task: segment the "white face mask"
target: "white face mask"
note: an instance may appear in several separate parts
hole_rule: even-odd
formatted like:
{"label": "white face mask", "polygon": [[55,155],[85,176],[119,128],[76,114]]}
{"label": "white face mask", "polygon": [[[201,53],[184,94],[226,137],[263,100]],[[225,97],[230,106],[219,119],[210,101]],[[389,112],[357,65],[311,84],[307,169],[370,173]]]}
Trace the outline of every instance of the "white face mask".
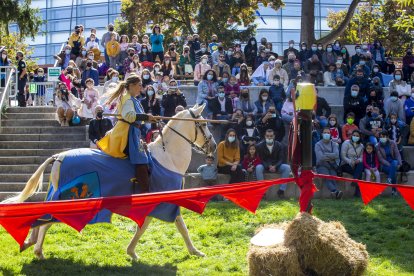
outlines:
{"label": "white face mask", "polygon": [[89,56],[88,57],[88,58],[93,60],[95,58],[93,57],[95,56],[91,55]]}
{"label": "white face mask", "polygon": [[262,99],[263,101],[267,101],[268,97],[269,96],[263,96]]}
{"label": "white face mask", "polygon": [[3,54],[2,53],[2,58],[5,59],[7,58],[7,55]]}
{"label": "white face mask", "polygon": [[207,64],[207,60],[205,59],[204,58],[201,62],[203,63],[201,64]]}
{"label": "white face mask", "polygon": [[253,122],[252,124],[252,121],[246,121],[246,126],[252,126]]}

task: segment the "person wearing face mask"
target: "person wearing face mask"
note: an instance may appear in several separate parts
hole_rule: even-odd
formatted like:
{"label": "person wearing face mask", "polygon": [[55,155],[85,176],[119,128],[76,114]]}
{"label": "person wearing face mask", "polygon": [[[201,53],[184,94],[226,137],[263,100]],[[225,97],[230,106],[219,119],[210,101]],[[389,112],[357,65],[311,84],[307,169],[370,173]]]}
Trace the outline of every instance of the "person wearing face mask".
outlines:
{"label": "person wearing face mask", "polygon": [[225,95],[224,88],[225,87],[219,86],[217,95],[213,99],[209,101],[209,108],[213,114],[213,118],[215,119],[222,120],[229,120],[231,116],[233,113],[233,107],[231,99]]}
{"label": "person wearing face mask", "polygon": [[54,54],[54,59],[58,60],[57,61],[57,65],[61,67],[62,69],[66,68],[69,64],[69,62],[71,59],[71,51],[72,47],[70,45],[66,45],[62,51],[59,54],[55,55]]}
{"label": "person wearing face mask", "polygon": [[391,115],[390,114],[394,113],[398,115],[398,118],[404,122],[406,121],[405,111],[404,108],[404,104],[402,100],[398,98],[398,92],[394,91],[390,93],[390,97],[387,98],[384,103],[384,107],[385,113],[387,117]]}
{"label": "person wearing face mask", "polygon": [[366,104],[375,106],[379,108],[380,108],[381,112],[384,108],[384,101],[383,90],[381,86],[372,85],[369,89],[369,91],[367,99]]}
{"label": "person wearing face mask", "polygon": [[331,114],[328,118],[328,127],[330,131],[330,136],[332,141],[339,144],[339,146],[342,142],[341,135],[341,128],[338,122],[337,117],[335,114]]}
{"label": "person wearing face mask", "polygon": [[413,53],[412,48],[408,48],[406,52],[406,54],[403,58],[403,67],[402,65],[403,73],[403,79],[407,81],[411,80],[410,79],[411,74],[414,72],[414,57]]}
{"label": "person wearing face mask", "polygon": [[[34,104],[37,106],[44,106],[46,105],[45,98],[45,92],[46,90],[45,85],[37,85],[36,99],[34,101],[34,94],[30,94],[32,95],[32,101],[36,103]],[[33,82],[45,82],[46,80],[46,76],[45,76],[43,68],[38,68],[35,75],[34,74]]]}
{"label": "person wearing face mask", "polygon": [[232,76],[235,76],[240,73],[240,68],[242,63],[243,65],[244,61],[244,60],[242,56],[242,52],[240,51],[236,51],[232,57],[231,56],[230,62],[231,72]]}
{"label": "person wearing face mask", "polygon": [[203,77],[206,73],[207,71],[211,70],[211,66],[208,63],[208,57],[209,56],[206,55],[202,56],[201,61],[201,62],[197,64],[196,64],[194,72],[194,85],[197,86],[200,84],[203,79]]}
{"label": "person wearing face mask", "polygon": [[386,121],[384,129],[386,130],[389,136],[389,139],[395,142],[396,143],[401,155],[403,148],[402,133],[405,132],[406,125],[402,126],[401,125],[401,121],[399,121],[398,115],[395,113],[390,113]]}
{"label": "person wearing face mask", "polygon": [[[10,66],[11,62],[8,57],[7,49],[6,51],[4,47],[3,48],[0,52],[1,56],[0,62],[0,66]],[[0,87],[4,87],[5,86],[6,78],[6,69],[0,69],[0,78],[1,82]]]}
{"label": "person wearing face mask", "polygon": [[[352,133],[351,139],[346,141],[342,144],[341,151],[341,167],[343,172],[347,173],[352,175],[354,179],[362,180],[362,173],[364,169],[363,162],[363,155],[364,147],[362,143],[361,132],[358,130],[354,130]],[[354,197],[360,197],[360,193],[359,188],[356,182],[352,182],[351,184],[355,187]]]}
{"label": "person wearing face mask", "polygon": [[308,48],[306,43],[304,42],[302,42],[300,46],[300,50],[298,55],[297,55],[302,64],[304,64],[306,62],[308,53]]}
{"label": "person wearing face mask", "polygon": [[100,104],[95,107],[95,114],[96,114],[95,118],[90,121],[88,131],[90,143],[90,148],[95,149],[97,149],[96,143],[105,136],[106,132],[107,132],[113,128],[113,126],[111,120],[103,117],[103,108]]}
{"label": "person wearing face mask", "polygon": [[95,41],[98,45],[97,49],[98,47],[99,49],[99,44],[100,40],[96,37],[96,28],[91,28],[90,33],[91,33],[89,37],[87,37],[86,42],[87,45],[88,43],[88,42],[92,41],[92,37],[94,39],[94,43]]}
{"label": "person wearing face mask", "polygon": [[346,74],[344,70],[346,70],[346,66],[344,64],[343,65],[341,60],[337,60],[335,64],[335,68],[331,74],[332,74],[332,78],[334,81],[336,86],[345,86],[349,80],[346,76]]}
{"label": "person wearing face mask", "polygon": [[299,51],[295,48],[295,44],[294,40],[289,40],[288,45],[288,49],[287,47],[284,51],[283,57],[283,61],[284,63],[288,62],[288,57],[290,54],[294,54],[296,56],[294,57],[299,56]]}
{"label": "person wearing face mask", "polygon": [[121,35],[120,38],[119,42],[120,48],[120,52],[118,58],[118,64],[122,64],[128,56],[129,55],[128,50],[130,46],[128,45],[130,45],[129,41],[129,37],[126,35]]}
{"label": "person wearing face mask", "polygon": [[372,80],[376,77],[379,78],[381,86],[384,87],[384,83],[380,67],[378,64],[375,64],[373,67],[370,77]]}
{"label": "person wearing face mask", "polygon": [[116,69],[117,64],[119,60],[120,50],[121,52],[120,44],[116,39],[116,34],[112,33],[114,34],[111,34],[111,40],[106,43],[106,52],[109,58],[110,63],[109,64],[110,67],[114,69]]}
{"label": "person wearing face mask", "polygon": [[[381,171],[387,174],[387,183],[392,184],[396,184],[397,182],[396,175],[397,177],[398,168],[402,165],[402,161],[400,153],[397,145],[393,140],[389,139],[388,132],[383,130],[380,135],[380,140],[376,147],[376,151],[377,153]],[[393,195],[396,195],[396,190],[395,187],[392,191]]]}
{"label": "person wearing face mask", "polygon": [[288,56],[286,61],[283,61],[283,63],[284,63],[282,67],[288,73],[289,77],[291,72],[294,68],[294,64],[296,59],[296,55],[292,52],[288,53]]}
{"label": "person wearing face mask", "polygon": [[119,72],[115,70],[112,70],[109,75],[109,80],[104,83],[103,92],[101,93],[106,94],[108,92],[110,84],[118,84],[119,80]]}
{"label": "person wearing face mask", "polygon": [[180,56],[179,64],[178,68],[180,69],[181,74],[182,74],[189,78],[192,77],[193,77],[193,75],[195,64],[194,60],[191,58],[190,51],[190,47],[188,46],[184,46],[182,54]]}
{"label": "person wearing face mask", "polygon": [[268,79],[267,77],[270,72],[269,68],[269,62],[265,61],[255,70],[251,76],[251,79],[254,85],[257,86],[268,86],[269,84]]}
{"label": "person wearing face mask", "polygon": [[75,29],[70,36],[67,44],[71,46],[71,59],[77,59],[75,58],[80,55],[81,49],[85,44],[85,39],[81,34],[81,27],[79,26],[75,26]]}
{"label": "person wearing face mask", "polygon": [[368,55],[364,55],[360,57],[359,62],[359,63],[353,65],[350,70],[351,74],[355,74],[356,71],[360,69],[362,69],[364,73],[364,76],[368,77],[371,73],[371,70],[370,63],[372,63],[370,59],[366,56]]}
{"label": "person wearing face mask", "polygon": [[99,74],[97,69],[93,68],[93,61],[89,59],[88,59],[86,63],[86,67],[85,69],[82,73],[81,80],[81,84],[85,89],[86,87],[85,81],[90,78],[93,79],[94,83],[94,86],[99,86]]}
{"label": "person wearing face mask", "polygon": [[151,46],[152,50],[152,53],[154,61],[158,61],[156,60],[159,59],[159,62],[163,62],[164,58],[164,48],[163,44],[164,40],[164,36],[161,32],[161,29],[159,25],[155,25],[153,28],[152,33],[150,37]]}
{"label": "person wearing face mask", "polygon": [[360,59],[364,56],[362,52],[361,47],[360,45],[356,45],[355,48],[355,56],[354,54],[351,58],[351,66],[352,68],[355,64],[359,64]]}
{"label": "person wearing face mask", "polygon": [[283,104],[286,99],[286,95],[285,90],[282,83],[280,81],[280,77],[279,75],[275,75],[273,84],[270,86],[269,91],[270,96],[279,114],[281,113],[281,111]]}
{"label": "person wearing face mask", "polygon": [[218,173],[223,174],[229,174],[230,176],[229,184],[234,183],[239,183],[244,181],[245,175],[242,169],[240,162],[240,150],[239,141],[237,137],[235,129],[228,129],[225,136],[225,140],[220,142],[217,147]]}
{"label": "person wearing face mask", "polygon": [[[329,127],[324,127],[322,133],[322,140],[321,140],[315,144],[316,165],[316,169],[318,173],[326,175],[337,176],[337,172],[339,165],[340,160],[339,155],[339,146],[336,142],[332,141]],[[331,193],[331,197],[337,199],[342,199],[343,192],[337,189],[337,184],[335,180],[325,180],[324,182]]]}
{"label": "person wearing face mask", "polygon": [[165,54],[164,56],[164,60],[162,64],[162,66],[160,70],[163,74],[163,76],[167,76],[167,75],[171,77],[172,78],[175,74],[174,65],[171,58],[168,54]]}
{"label": "person wearing face mask", "polygon": [[414,86],[411,90],[411,97],[410,97],[404,101],[404,108],[406,121],[405,121],[407,125],[410,125],[413,117],[414,117]]}
{"label": "person wearing face mask", "polygon": [[56,94],[55,100],[56,110],[56,114],[59,122],[61,126],[69,126],[69,123],[72,119],[75,113],[75,109],[79,108],[81,104],[81,100],[77,98],[68,90],[64,82],[59,82],[57,86],[55,94]]}
{"label": "person wearing face mask", "polygon": [[253,145],[259,142],[261,139],[260,133],[258,129],[255,125],[255,119],[253,115],[251,114],[247,114],[244,123],[245,124],[242,130],[241,139],[243,143],[243,152],[246,152],[246,150],[249,145]]}
{"label": "person wearing face mask", "polygon": [[352,133],[354,130],[358,130],[358,127],[355,123],[354,125],[355,119],[355,114],[352,112],[351,112],[346,115],[345,123],[342,127],[342,131],[341,129],[342,135],[342,140],[345,141],[351,139],[352,135]]}
{"label": "person wearing face mask", "polygon": [[358,85],[359,89],[359,93],[360,93],[362,97],[368,97],[369,93],[370,82],[369,82],[368,78],[364,75],[364,71],[362,69],[358,69],[356,72],[356,76],[350,79],[347,84],[345,88],[344,97],[349,96],[351,93],[351,87],[354,85]]}
{"label": "person wearing face mask", "polygon": [[253,67],[255,63],[255,60],[257,56],[258,50],[257,42],[255,38],[256,37],[251,37],[244,48],[244,55],[246,59],[246,64],[251,67]]}
{"label": "person wearing face mask", "polygon": [[187,43],[190,48],[190,56],[194,61],[195,59],[195,53],[200,50],[201,46],[200,39],[199,41],[199,36],[198,34],[194,34],[189,36],[188,37],[188,41]]}
{"label": "person wearing face mask", "polygon": [[239,104],[238,109],[241,109],[243,113],[245,116],[249,114],[255,114],[257,113],[255,104],[251,103],[249,94],[249,90],[248,88],[244,88],[242,89],[241,90]]}
{"label": "person wearing face mask", "polygon": [[394,73],[394,77],[392,81],[389,84],[389,90],[390,92],[397,91],[400,98],[405,99],[411,96],[411,86],[404,81],[403,78],[403,73],[400,69],[396,69]]}
{"label": "person wearing face mask", "polygon": [[322,54],[322,62],[326,70],[327,69],[330,65],[335,63],[337,59],[337,54],[333,51],[333,47],[332,44],[328,44],[326,47],[326,51]]}
{"label": "person wearing face mask", "polygon": [[259,118],[265,114],[266,114],[269,107],[273,104],[271,98],[269,97],[269,93],[267,89],[261,89],[259,93],[259,95],[258,100],[254,102],[254,103],[256,107],[256,112],[254,115]]}
{"label": "person wearing face mask", "polygon": [[310,46],[312,47],[308,50],[306,59],[311,59],[313,55],[317,55],[319,60],[322,60],[322,56],[321,55],[319,51],[318,53],[317,44],[314,43]]}
{"label": "person wearing face mask", "polygon": [[283,121],[280,115],[277,111],[274,105],[271,105],[267,111],[263,116],[258,119],[257,126],[260,132],[260,137],[264,137],[266,132],[268,129],[272,129],[274,131],[275,135],[275,140],[282,142],[283,139],[285,135],[285,129]]}
{"label": "person wearing face mask", "polygon": [[141,48],[142,46],[138,41],[138,36],[133,34],[132,39],[130,44],[129,42],[128,49],[130,48],[134,49],[135,52],[139,54],[141,52]]}
{"label": "person wearing face mask", "polygon": [[393,75],[396,68],[393,60],[392,57],[387,57],[386,60],[382,69],[382,72],[387,75]]}
{"label": "person wearing face mask", "polygon": [[88,54],[86,53],[88,53],[85,47],[82,47],[81,51],[78,57],[76,57],[75,62],[76,66],[79,67],[81,66],[82,61],[86,59]]}
{"label": "person wearing face mask", "polygon": [[289,77],[286,71],[282,67],[282,61],[278,59],[275,62],[275,67],[270,71],[268,76],[268,80],[270,84],[273,84],[275,75],[279,75],[280,76],[280,80],[284,87],[287,87],[289,82]]}
{"label": "person wearing face mask", "polygon": [[98,104],[99,97],[99,93],[97,89],[94,87],[94,83],[93,79],[90,78],[85,81],[86,87],[86,88],[83,93],[82,105],[79,111],[79,116],[83,118],[91,119],[95,117],[95,108]]}
{"label": "person wearing face mask", "polygon": [[141,100],[141,104],[144,108],[144,112],[148,114],[148,113],[156,116],[161,115],[161,105],[159,100],[157,99],[155,90],[153,86],[152,85],[148,85],[145,89],[145,98]]}
{"label": "person wearing face mask", "polygon": [[376,144],[380,135],[380,134],[384,127],[384,122],[381,116],[380,111],[378,107],[373,107],[373,110],[371,114],[371,117],[369,117],[366,123],[365,129],[368,131],[373,133],[373,135],[370,135],[364,139],[374,144]]}
{"label": "person wearing face mask", "polygon": [[17,83],[18,93],[17,98],[19,107],[26,107],[25,89],[28,76],[27,66],[25,61],[23,52],[19,51],[18,50],[16,54],[17,72]]}
{"label": "person wearing face mask", "polygon": [[265,51],[261,50],[260,49],[259,54],[255,59],[254,66],[253,65],[253,70],[257,70],[257,68],[265,62],[268,62],[268,59]]}
{"label": "person wearing face mask", "polygon": [[148,69],[144,69],[143,68],[141,77],[142,79],[142,84],[143,88],[146,88],[147,85],[153,85],[154,83],[153,79],[152,79],[150,71]]}
{"label": "person wearing face mask", "polygon": [[154,63],[155,60],[154,60],[152,52],[150,50],[146,44],[143,44],[141,48],[141,52],[139,55],[139,59],[141,63],[141,65],[145,68],[149,68],[153,67]]}
{"label": "person wearing face mask", "polygon": [[206,112],[207,112],[209,117],[211,117],[212,113],[210,109],[210,101],[211,101],[216,98],[215,97],[218,91],[217,75],[216,74],[214,70],[210,69],[205,72],[201,82],[198,84],[197,91],[197,98],[196,102],[200,105],[205,104],[207,104],[206,108]]}
{"label": "person wearing face mask", "polygon": [[184,106],[182,107],[187,107],[187,104],[185,96],[183,94],[178,88],[177,82],[173,79],[169,81],[169,89],[167,93],[163,95],[162,102],[162,106],[164,109],[164,116],[166,116],[170,117],[175,115],[175,108],[179,105]]}
{"label": "person wearing face mask", "polygon": [[219,85],[221,85],[225,87],[225,91],[226,89],[226,88],[230,82],[231,76],[231,74],[227,72],[223,72],[222,78],[221,79],[219,83]]}
{"label": "person wearing face mask", "polygon": [[316,53],[312,57],[305,62],[304,69],[306,73],[308,76],[308,81],[318,86],[323,86],[323,76],[324,66],[320,60],[321,60]]}
{"label": "person wearing face mask", "polygon": [[250,86],[250,77],[248,72],[248,68],[246,64],[244,62],[240,67],[240,73],[236,75],[238,82],[241,86]]}
{"label": "person wearing face mask", "polygon": [[208,44],[209,52],[213,53],[213,52],[217,50],[217,46],[218,47],[220,43],[218,42],[218,38],[216,34],[213,34],[211,38],[211,42]]}
{"label": "person wearing face mask", "polygon": [[201,43],[200,46],[200,50],[198,50],[195,54],[195,62],[196,64],[200,63],[205,56],[207,56],[207,64],[211,66],[212,66],[213,62],[212,61],[212,57],[210,52],[208,52],[208,49],[206,44],[205,43]]}
{"label": "person wearing face mask", "polygon": [[348,114],[348,113],[352,112],[356,115],[355,120],[355,124],[358,125],[360,120],[363,116],[364,112],[364,101],[359,89],[359,85],[353,85],[351,89],[350,95],[344,97],[343,103],[344,109],[344,114]]}
{"label": "person wearing face mask", "polygon": [[77,58],[75,63],[78,68],[82,71],[86,70],[86,65],[88,61],[91,61],[92,63],[92,67],[96,69],[98,69],[98,65],[97,61],[94,60],[94,55],[93,51],[88,51],[85,58],[81,59],[80,57]]}

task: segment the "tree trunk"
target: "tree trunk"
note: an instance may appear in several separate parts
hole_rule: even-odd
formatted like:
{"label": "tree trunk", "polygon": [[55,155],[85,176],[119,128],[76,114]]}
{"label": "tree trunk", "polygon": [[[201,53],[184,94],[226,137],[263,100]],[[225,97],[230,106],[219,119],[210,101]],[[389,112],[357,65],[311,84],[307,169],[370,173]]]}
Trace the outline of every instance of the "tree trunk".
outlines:
{"label": "tree trunk", "polygon": [[[348,11],[345,18],[337,28],[333,30],[327,35],[321,38],[316,42],[318,43],[326,44],[332,42],[340,36],[341,36],[348,26],[358,5],[361,1],[362,0],[353,0],[349,7]],[[303,0],[303,2],[308,2],[305,0]]]}
{"label": "tree trunk", "polygon": [[315,19],[314,11],[315,7],[315,0],[302,0],[301,15],[301,42],[303,42],[307,43],[308,47],[315,41],[314,29]]}

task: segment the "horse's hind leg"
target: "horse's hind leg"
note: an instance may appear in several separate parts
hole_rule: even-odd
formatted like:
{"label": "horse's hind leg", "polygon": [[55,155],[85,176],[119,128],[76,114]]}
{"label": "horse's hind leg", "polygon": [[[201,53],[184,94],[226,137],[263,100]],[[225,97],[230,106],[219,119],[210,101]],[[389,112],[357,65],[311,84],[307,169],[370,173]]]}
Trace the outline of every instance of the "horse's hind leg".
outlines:
{"label": "horse's hind leg", "polygon": [[20,249],[20,252],[22,252],[29,248],[35,244],[36,244],[38,237],[39,231],[39,227],[35,227],[37,228],[33,228],[30,236],[28,240],[25,241],[23,245]]}
{"label": "horse's hind leg", "polygon": [[38,238],[34,248],[34,253],[36,257],[40,260],[41,260],[45,259],[42,248],[47,230],[50,228],[51,224],[47,224],[39,227],[39,229]]}
{"label": "horse's hind leg", "polygon": [[190,254],[202,257],[206,256],[205,255],[205,254],[197,249],[193,244],[189,235],[189,233],[185,223],[181,215],[176,218],[175,224],[178,230],[182,236],[185,242],[187,248]]}
{"label": "horse's hind leg", "polygon": [[148,226],[152,219],[152,217],[146,217],[146,218],[141,228],[137,224],[137,229],[135,234],[130,243],[127,249],[127,253],[133,260],[137,260],[138,258],[138,257],[135,252],[135,249],[138,242],[140,238],[146,230]]}

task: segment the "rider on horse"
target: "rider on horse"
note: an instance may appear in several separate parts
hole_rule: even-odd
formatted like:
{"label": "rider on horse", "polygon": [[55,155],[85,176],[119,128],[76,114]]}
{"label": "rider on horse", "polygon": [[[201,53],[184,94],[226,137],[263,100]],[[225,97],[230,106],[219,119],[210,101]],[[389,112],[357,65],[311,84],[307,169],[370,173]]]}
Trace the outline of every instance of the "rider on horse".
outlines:
{"label": "rider on horse", "polygon": [[97,147],[110,156],[117,158],[129,158],[130,162],[135,165],[135,178],[131,179],[134,184],[134,191],[137,191],[137,185],[141,186],[141,191],[145,192],[149,192],[149,181],[148,158],[145,148],[141,140],[141,128],[145,121],[155,122],[154,117],[150,114],[145,114],[142,105],[136,98],[141,93],[142,87],[142,82],[140,77],[132,73],[126,80],[119,83],[116,89],[110,92],[106,104],[110,105],[115,102],[117,106],[118,121],[113,129],[108,132],[102,139],[97,142]]}

